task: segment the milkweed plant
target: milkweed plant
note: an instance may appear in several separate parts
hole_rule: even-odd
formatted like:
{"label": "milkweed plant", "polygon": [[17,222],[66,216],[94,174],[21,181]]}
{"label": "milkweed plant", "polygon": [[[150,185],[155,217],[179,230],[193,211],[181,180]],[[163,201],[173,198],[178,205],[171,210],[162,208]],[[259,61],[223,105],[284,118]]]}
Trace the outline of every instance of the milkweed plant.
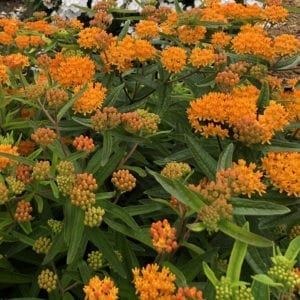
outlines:
{"label": "milkweed plant", "polygon": [[[300,198],[300,91],[297,78],[286,78],[282,75],[299,63],[300,42],[295,35],[285,34],[271,36],[266,29],[286,20],[288,12],[278,0],[267,0],[262,6],[208,1],[198,7],[183,11],[176,1],[174,9],[151,2],[143,4],[138,12],[118,7],[114,0],[103,0],[92,4],[92,8],[78,8],[92,16],[86,25],[78,19],[65,19],[38,11],[26,20],[0,18],[0,125],[0,296],[13,299],[83,299],[90,300],[111,299],[174,300],[195,299],[242,300],[295,299],[300,292]],[[111,31],[114,20],[124,22],[118,33]]]}

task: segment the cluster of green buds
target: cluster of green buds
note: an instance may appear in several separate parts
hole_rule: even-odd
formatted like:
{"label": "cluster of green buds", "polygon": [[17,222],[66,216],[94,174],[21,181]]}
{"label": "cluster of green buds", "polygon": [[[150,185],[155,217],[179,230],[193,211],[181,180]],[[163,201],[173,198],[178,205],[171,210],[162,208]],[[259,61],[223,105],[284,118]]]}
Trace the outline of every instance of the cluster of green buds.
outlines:
{"label": "cluster of green buds", "polygon": [[278,255],[271,258],[272,262],[273,262],[273,266],[269,269],[268,274],[275,282],[280,283],[283,285],[283,291],[292,294],[293,290],[296,286],[300,284],[300,277],[294,272],[293,267],[295,262],[288,259],[284,256],[282,255]]}
{"label": "cluster of green buds", "polygon": [[187,163],[172,161],[168,163],[167,163],[163,169],[161,171],[161,175],[168,178],[174,179],[178,179],[183,177],[187,175],[191,172],[191,168]]}
{"label": "cluster of green buds", "polygon": [[88,254],[87,261],[88,265],[95,271],[101,269],[99,268],[103,267],[103,254],[99,251],[92,251]]}
{"label": "cluster of green buds", "polygon": [[12,176],[8,176],[7,178],[6,176],[6,181],[8,185],[9,189],[13,194],[18,195],[22,194],[25,189],[25,184],[21,181]]}
{"label": "cluster of green buds", "polygon": [[43,237],[39,237],[35,242],[33,246],[33,249],[36,253],[41,254],[47,254],[50,249],[52,245],[52,242],[50,238],[42,236]]}
{"label": "cluster of green buds", "polygon": [[0,184],[0,205],[7,203],[9,200],[9,191],[5,184],[1,183]]}
{"label": "cluster of green buds", "polygon": [[91,227],[99,227],[102,221],[104,213],[105,215],[105,210],[100,207],[96,207],[93,206],[89,207],[88,208],[85,212],[84,223],[84,225]]}
{"label": "cluster of green buds", "polygon": [[38,161],[33,168],[33,172],[32,174],[34,178],[34,179],[39,180],[43,180],[47,179],[48,176],[50,172],[50,162],[48,161]]}
{"label": "cluster of green buds", "polygon": [[45,269],[39,274],[38,279],[38,284],[41,289],[45,289],[48,293],[56,289],[57,287],[58,280],[58,276],[52,271],[49,269]]}
{"label": "cluster of green buds", "polygon": [[66,161],[62,161],[58,164],[57,164],[56,168],[58,175],[56,176],[57,186],[58,184],[58,189],[64,196],[69,195],[75,181],[75,175],[74,177],[75,168],[73,163],[71,162]]}
{"label": "cluster of green buds", "polygon": [[57,234],[61,232],[63,228],[63,222],[61,221],[56,220],[52,219],[49,219],[47,223],[48,225],[51,229],[54,234]]}

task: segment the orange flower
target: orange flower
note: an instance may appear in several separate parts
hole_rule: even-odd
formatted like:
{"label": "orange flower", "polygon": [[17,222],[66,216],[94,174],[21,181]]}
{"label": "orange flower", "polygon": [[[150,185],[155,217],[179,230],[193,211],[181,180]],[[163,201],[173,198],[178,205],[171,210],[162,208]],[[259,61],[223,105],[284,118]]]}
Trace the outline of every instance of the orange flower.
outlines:
{"label": "orange flower", "polygon": [[30,41],[30,37],[27,35],[21,35],[15,38],[15,42],[18,48],[23,49],[27,48],[29,45]]}
{"label": "orange flower", "polygon": [[[92,113],[92,112],[96,111],[97,108],[100,108],[106,95],[106,93],[107,89],[102,86],[101,83],[98,82],[94,84],[93,83],[89,83],[86,90],[77,100],[74,104],[73,106],[73,110],[77,113],[81,113],[85,115],[88,113]],[[74,89],[74,93],[78,93],[82,87],[78,86]]]}
{"label": "orange flower", "polygon": [[296,36],[288,34],[282,34],[280,35],[275,37],[273,41],[274,43],[274,45],[273,45],[275,53],[282,56],[286,55],[290,55],[295,54],[300,51],[300,43],[299,39],[296,38]]}
{"label": "orange flower", "polygon": [[169,35],[176,36],[176,28],[175,30],[177,23],[178,19],[178,15],[177,13],[173,11],[174,12],[170,12],[167,14],[167,18],[160,26],[162,33]]}
{"label": "orange flower", "polygon": [[33,30],[42,33],[47,34],[45,35],[50,35],[58,31],[59,29],[58,27],[52,24],[49,24],[47,21],[43,20],[36,20],[38,21],[29,22],[29,21],[24,23],[24,28],[28,30]]}
{"label": "orange flower", "polygon": [[190,62],[194,67],[198,68],[206,66],[210,66],[214,61],[214,55],[213,50],[209,49],[194,48],[191,53],[190,58]]}
{"label": "orange flower", "polygon": [[205,27],[201,26],[196,26],[192,27],[188,25],[185,25],[181,26],[177,29],[179,38],[182,43],[187,44],[189,45],[198,43],[199,41],[205,37],[206,29]]}
{"label": "orange flower", "polygon": [[172,227],[171,226],[167,219],[162,220],[164,221],[159,221],[151,224],[150,232],[152,237],[152,243],[158,253],[166,252],[170,253],[178,247],[176,240],[176,228]]}
{"label": "orange flower", "polygon": [[110,278],[106,277],[105,276],[102,280],[97,276],[95,276],[90,279],[89,284],[84,286],[83,290],[85,294],[85,296],[84,300],[114,300],[118,299],[118,289]]}
{"label": "orange flower", "polygon": [[145,20],[141,21],[135,25],[135,31],[138,37],[141,38],[147,38],[145,39],[151,38],[149,39],[154,38],[159,36],[159,28],[156,22],[154,21],[148,20]]}
{"label": "orange flower", "polygon": [[94,76],[95,72],[95,65],[93,61],[87,57],[70,56],[65,58],[59,53],[52,61],[50,68],[50,72],[54,80],[58,82],[64,87],[73,87],[78,85],[82,85],[92,80]]}
{"label": "orange flower", "polygon": [[186,64],[187,54],[186,56],[186,51],[179,47],[173,46],[166,49],[161,52],[161,61],[164,67],[167,71],[177,73],[181,71],[182,71]]}
{"label": "orange flower", "polygon": [[56,135],[55,131],[49,128],[39,128],[32,134],[31,135],[31,139],[38,144],[43,147],[45,147],[53,142],[57,135]]}
{"label": "orange flower", "polygon": [[27,156],[33,152],[35,147],[35,143],[31,141],[27,140],[29,141],[20,141],[20,142],[18,146],[18,151],[21,155],[26,156]]}
{"label": "orange flower", "polygon": [[[15,156],[19,156],[18,149],[16,146],[13,146],[9,144],[0,144],[0,152],[2,152],[10,154]],[[2,171],[8,167],[9,167],[15,163],[15,161],[8,158],[0,155],[0,171]]]}
{"label": "orange flower", "polygon": [[262,159],[262,166],[266,173],[272,185],[279,189],[280,193],[285,192],[290,196],[300,197],[300,153],[294,152],[269,152],[267,156]]}
{"label": "orange flower", "polygon": [[172,300],[203,300],[203,294],[201,290],[199,290],[195,287],[190,288],[188,287],[179,287],[176,295],[172,296]]}
{"label": "orange flower", "polygon": [[176,278],[174,274],[172,274],[168,268],[164,267],[159,272],[159,266],[156,264],[148,264],[147,266],[142,268],[142,270],[136,268],[132,270],[134,278],[133,281],[136,290],[136,294],[139,294],[139,300],[171,300],[171,297],[175,290],[175,286],[174,282]]}
{"label": "orange flower", "polygon": [[77,40],[78,43],[80,47],[87,49],[92,49],[97,47],[98,46],[97,41],[95,37],[102,32],[102,29],[95,27],[89,27],[85,28],[79,32],[79,37]]}
{"label": "orange flower", "polygon": [[17,54],[11,54],[7,56],[4,57],[4,64],[10,68],[24,68],[25,66],[29,66],[29,61],[28,57],[19,53],[15,53]]}
{"label": "orange flower", "polygon": [[288,15],[288,10],[285,8],[281,6],[276,6],[272,5],[274,6],[266,7],[263,11],[263,16],[265,20],[270,22],[272,23],[276,23],[285,21]]}
{"label": "orange flower", "polygon": [[8,34],[5,32],[0,32],[0,44],[7,45],[13,44],[12,43],[13,41],[13,37],[9,34]]}
{"label": "orange flower", "polygon": [[0,65],[0,84],[3,84],[8,82],[9,81],[9,77],[7,71],[7,67],[5,65],[1,64]]}
{"label": "orange flower", "polygon": [[143,62],[147,60],[154,59],[156,55],[157,51],[156,50],[149,42],[145,40],[138,39],[134,41],[135,49],[135,59],[136,59],[141,62]]}
{"label": "orange flower", "polygon": [[229,44],[231,40],[231,36],[223,32],[217,32],[212,35],[211,42],[214,48],[222,48],[226,47]]}
{"label": "orange flower", "polygon": [[95,146],[92,138],[90,138],[87,136],[79,135],[81,136],[75,137],[75,138],[73,142],[73,146],[75,147],[77,151],[90,151],[94,150]]}

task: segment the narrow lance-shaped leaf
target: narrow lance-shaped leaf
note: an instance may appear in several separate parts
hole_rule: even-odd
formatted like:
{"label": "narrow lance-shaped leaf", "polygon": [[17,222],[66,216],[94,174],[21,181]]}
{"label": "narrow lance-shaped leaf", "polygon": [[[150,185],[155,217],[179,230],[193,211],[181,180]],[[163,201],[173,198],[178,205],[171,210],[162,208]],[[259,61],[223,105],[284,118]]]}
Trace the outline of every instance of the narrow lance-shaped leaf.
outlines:
{"label": "narrow lance-shaped leaf", "polygon": [[172,195],[181,202],[196,211],[198,211],[201,207],[205,205],[201,195],[191,190],[179,181],[177,180],[167,178],[155,172],[148,169],[147,170],[160,184],[166,191]]}
{"label": "narrow lance-shaped leaf", "polygon": [[289,245],[284,255],[287,259],[292,261],[296,259],[300,251],[300,236],[298,236],[292,240]]}
{"label": "narrow lance-shaped leaf", "polygon": [[214,272],[208,265],[206,262],[203,262],[203,269],[206,276],[215,287],[219,284],[219,281],[216,276]]}
{"label": "narrow lance-shaped leaf", "polygon": [[269,104],[269,100],[270,94],[269,87],[268,83],[264,81],[262,84],[262,85],[259,97],[257,101],[258,113],[262,115],[265,109],[268,105]]}
{"label": "narrow lance-shaped leaf", "polygon": [[[270,299],[270,290],[269,286],[264,284],[259,281],[255,280],[254,279],[251,287],[251,291],[254,298],[255,299],[271,300]],[[265,275],[263,274],[257,274],[260,275]]]}
{"label": "narrow lance-shaped leaf", "polygon": [[219,171],[223,169],[231,168],[232,166],[232,159],[234,148],[234,146],[231,142],[230,144],[226,146],[226,147],[222,152],[220,155],[217,165],[217,171]]}
{"label": "narrow lance-shaped leaf", "polygon": [[[227,272],[226,277],[230,279],[232,281],[230,282],[235,282],[239,281],[242,267],[247,251],[247,244],[238,240],[237,239],[234,243],[233,249],[232,249],[227,269]],[[248,231],[249,229],[249,224],[245,223],[244,227],[242,228]]]}
{"label": "narrow lance-shaped leaf", "polygon": [[205,174],[207,178],[211,180],[215,180],[215,176],[217,171],[217,163],[215,159],[207,152],[197,140],[192,137],[188,136],[186,136],[187,144],[194,158],[197,165],[201,171]]}
{"label": "narrow lance-shaped leaf", "polygon": [[219,222],[219,229],[225,234],[235,239],[254,246],[259,247],[272,247],[274,243],[270,240],[256,234],[250,232],[240,227],[235,224],[225,220],[223,220]]}
{"label": "narrow lance-shaped leaf", "polygon": [[104,131],[103,134],[103,146],[100,159],[100,164],[102,168],[108,161],[113,151],[113,139],[112,135],[110,131]]}

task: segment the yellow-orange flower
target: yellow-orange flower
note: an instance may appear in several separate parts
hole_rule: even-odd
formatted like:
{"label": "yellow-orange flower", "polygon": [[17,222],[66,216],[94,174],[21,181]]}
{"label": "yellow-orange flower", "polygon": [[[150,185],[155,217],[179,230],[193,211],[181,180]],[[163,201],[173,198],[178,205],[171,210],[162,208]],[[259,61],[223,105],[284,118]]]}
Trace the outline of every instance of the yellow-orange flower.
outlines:
{"label": "yellow-orange flower", "polygon": [[0,84],[3,84],[8,82],[9,81],[9,77],[7,71],[7,67],[5,65],[1,64],[0,65]]}
{"label": "yellow-orange flower", "polygon": [[27,35],[21,35],[15,38],[15,42],[18,48],[23,49],[24,49],[28,47],[30,43],[30,37]]}
{"label": "yellow-orange flower", "polygon": [[158,264],[148,264],[147,266],[142,268],[142,270],[136,268],[132,270],[134,277],[133,282],[135,286],[136,292],[139,296],[139,300],[170,300],[176,288],[174,282],[176,278],[174,274],[172,274],[168,268],[164,267],[163,266],[160,272]]}
{"label": "yellow-orange flower", "polygon": [[296,38],[296,36],[288,34],[282,34],[280,35],[275,37],[273,41],[274,44],[273,45],[275,53],[281,56],[295,54],[300,51],[300,40]]}
{"label": "yellow-orange flower", "polygon": [[[81,113],[85,115],[85,114],[94,112],[98,108],[100,108],[106,95],[106,93],[107,89],[102,86],[101,83],[94,83],[96,84],[90,83],[89,82],[86,90],[77,100],[74,104],[73,106],[73,110],[77,113]],[[74,90],[75,93],[78,93],[82,87],[83,86],[77,86]]]}
{"label": "yellow-orange flower", "polygon": [[262,159],[262,166],[266,173],[266,175],[269,179],[273,186],[279,189],[280,193],[285,192],[290,196],[300,197],[300,153],[294,152],[269,152],[267,156]]}
{"label": "yellow-orange flower", "polygon": [[164,221],[158,221],[154,223],[152,223],[150,230],[150,231],[152,238],[152,243],[158,253],[166,252],[170,253],[178,247],[176,240],[176,228],[172,227],[171,226],[167,219],[162,220]]}
{"label": "yellow-orange flower", "polygon": [[[19,156],[18,149],[16,146],[13,146],[9,144],[0,144],[0,152],[2,152],[16,156]],[[11,159],[0,155],[0,171],[2,171],[8,167],[14,164],[15,162],[15,161]]]}
{"label": "yellow-orange flower", "polygon": [[161,61],[164,67],[167,71],[177,73],[181,71],[182,71],[186,64],[187,55],[185,50],[179,47],[174,46],[168,47],[170,48],[164,49],[161,53]]}
{"label": "yellow-orange flower", "polygon": [[11,54],[7,56],[5,56],[3,60],[4,64],[10,68],[22,68],[26,66],[29,66],[29,61],[28,57],[19,53],[14,53],[16,54]]}
{"label": "yellow-orange flower", "polygon": [[248,167],[245,160],[240,159],[237,164],[234,161],[232,168],[227,169],[218,171],[217,176],[217,182],[223,183],[229,187],[233,196],[246,195],[250,198],[253,193],[257,192],[261,195],[265,193],[266,187],[261,181],[263,173],[258,171],[254,171],[256,168],[256,164],[250,163]]}
{"label": "yellow-orange flower", "polygon": [[223,48],[227,46],[230,42],[231,40],[231,36],[230,36],[224,32],[217,32],[212,35],[211,42],[214,48]]}
{"label": "yellow-orange flower", "polygon": [[38,21],[29,22],[29,21],[24,23],[24,28],[28,30],[32,30],[37,31],[41,33],[43,33],[47,35],[50,35],[58,31],[59,29],[58,27],[52,24],[50,24],[45,20],[36,20]]}
{"label": "yellow-orange flower", "polygon": [[201,26],[196,26],[192,27],[188,25],[184,25],[182,26],[181,26],[177,29],[179,38],[182,43],[190,45],[191,44],[195,44],[205,37],[206,29],[205,27]]}
{"label": "yellow-orange flower", "polygon": [[60,83],[64,87],[73,87],[78,85],[82,85],[86,83],[91,81],[94,76],[95,72],[95,65],[93,61],[87,57],[70,56],[65,58],[59,53],[53,60],[50,68],[50,72],[54,80]]}
{"label": "yellow-orange flower", "polygon": [[13,37],[9,34],[8,34],[5,32],[0,32],[0,44],[7,45],[13,44],[12,43],[13,41]]}
{"label": "yellow-orange flower", "polygon": [[138,37],[141,38],[146,38],[146,39],[150,38],[154,38],[159,36],[159,29],[158,25],[155,21],[149,20],[144,20],[142,21],[141,21],[135,25],[135,31]]}
{"label": "yellow-orange flower", "polygon": [[79,32],[79,37],[77,40],[78,43],[80,47],[87,49],[90,49],[95,48],[98,46],[96,38],[96,36],[102,32],[102,29],[95,27],[89,27],[85,28]]}
{"label": "yellow-orange flower", "polygon": [[209,49],[194,48],[191,53],[190,58],[190,62],[194,67],[198,68],[211,65],[214,61],[215,56],[214,55],[213,50]]}
{"label": "yellow-orange flower", "polygon": [[149,42],[145,40],[138,39],[134,41],[135,49],[135,59],[136,59],[141,62],[143,62],[147,60],[154,59],[156,55],[157,51],[156,50]]}
{"label": "yellow-orange flower", "polygon": [[274,6],[266,7],[263,11],[263,16],[265,20],[270,22],[273,23],[283,22],[286,19],[288,15],[288,10],[282,6],[276,6],[272,5]]}
{"label": "yellow-orange flower", "polygon": [[85,294],[85,296],[84,300],[114,300],[118,299],[118,289],[110,278],[106,277],[105,278],[101,280],[98,276],[95,276],[90,279],[89,284],[84,286],[83,290]]}

